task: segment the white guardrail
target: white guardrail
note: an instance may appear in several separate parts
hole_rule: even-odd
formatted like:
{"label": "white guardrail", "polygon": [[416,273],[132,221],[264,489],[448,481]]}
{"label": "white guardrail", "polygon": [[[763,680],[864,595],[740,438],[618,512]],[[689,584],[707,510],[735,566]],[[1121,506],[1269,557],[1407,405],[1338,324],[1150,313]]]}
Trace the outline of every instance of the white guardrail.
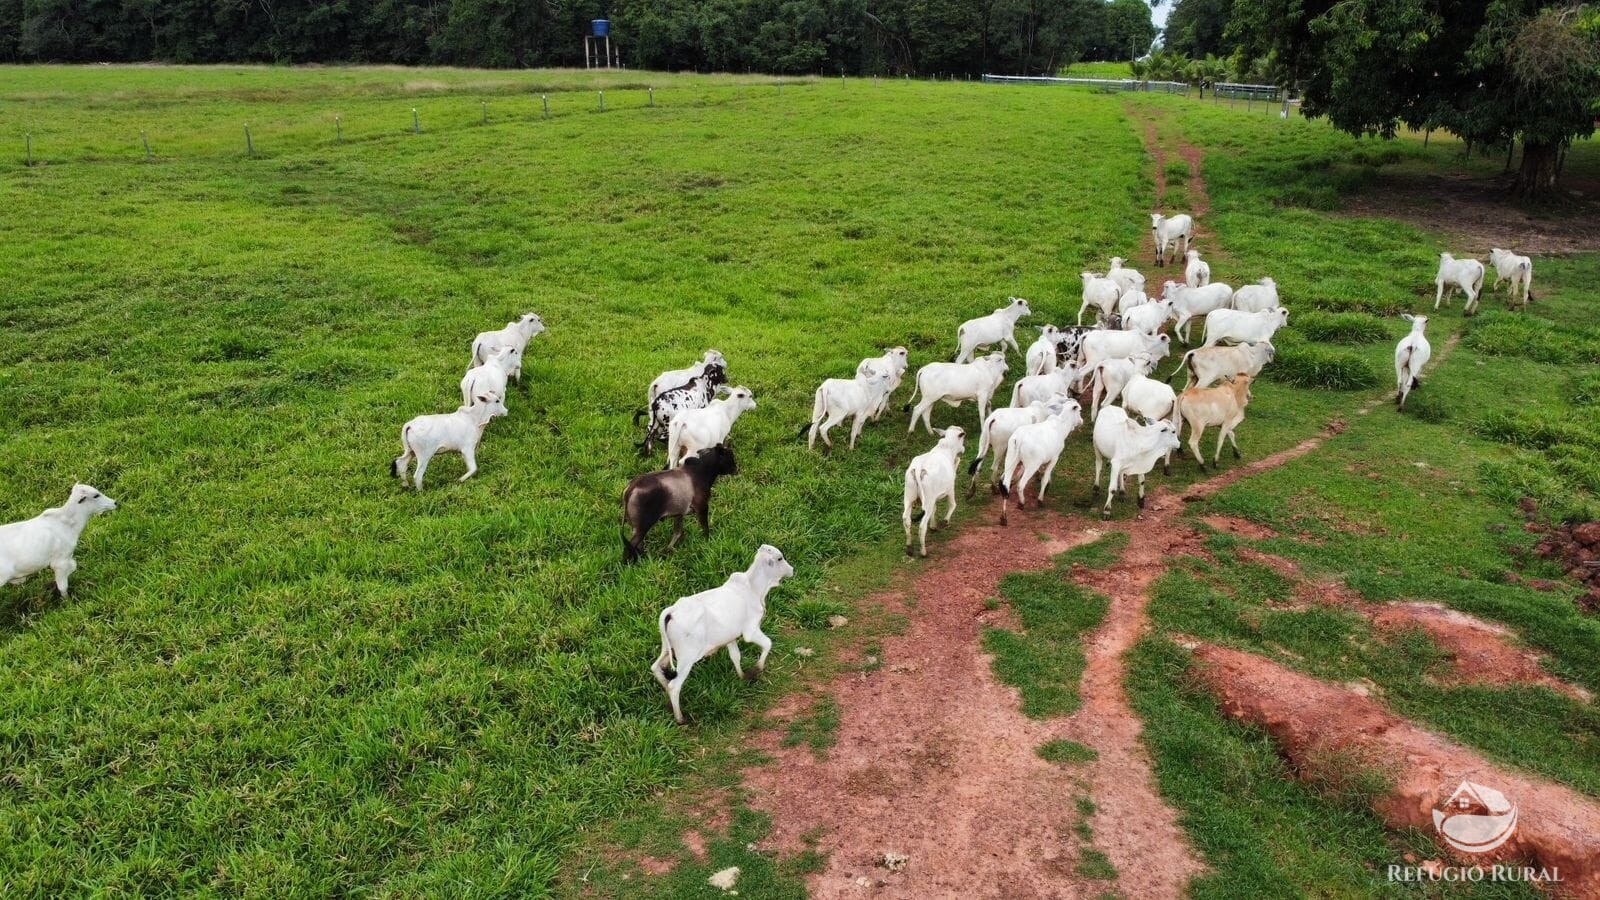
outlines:
{"label": "white guardrail", "polygon": [[1009,76],[984,74],[981,80],[986,83],[1007,84],[1055,85],[1095,87],[1115,90],[1172,93],[1185,93],[1190,89],[1190,85],[1181,82],[1159,81],[1148,81],[1131,78],[1127,79],[1105,79],[1028,76]]}

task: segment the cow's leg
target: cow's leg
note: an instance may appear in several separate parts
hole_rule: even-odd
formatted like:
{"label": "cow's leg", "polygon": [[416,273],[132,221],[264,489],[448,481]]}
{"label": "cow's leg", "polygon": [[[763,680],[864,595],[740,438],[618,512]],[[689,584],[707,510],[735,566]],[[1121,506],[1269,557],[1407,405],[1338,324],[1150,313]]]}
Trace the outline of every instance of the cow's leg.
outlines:
{"label": "cow's leg", "polygon": [[416,460],[416,468],[413,476],[415,489],[420,492],[423,488],[424,474],[433,455],[433,451],[418,451],[415,456]]}
{"label": "cow's leg", "polygon": [[458,479],[458,483],[466,481],[478,472],[475,459],[475,446],[469,445],[460,450],[466,465],[466,472]]}
{"label": "cow's leg", "polygon": [[55,577],[55,583],[60,597],[65,598],[68,593],[68,584],[70,576],[76,571],[77,565],[72,557],[68,556],[52,563],[52,567]]}
{"label": "cow's leg", "polygon": [[666,689],[676,722],[681,725],[687,723],[681,709],[680,698],[682,688],[696,660],[679,659],[680,667],[675,675],[668,684]]}
{"label": "cow's leg", "polygon": [[1199,464],[1201,469],[1205,470],[1205,464],[1200,447],[1201,438],[1204,432],[1205,426],[1196,424],[1191,426],[1191,437],[1189,443],[1191,451]]}
{"label": "cow's leg", "polygon": [[849,444],[850,449],[855,449],[857,442],[865,421],[867,417],[865,413],[858,412],[853,418]]}
{"label": "cow's leg", "polygon": [[935,501],[925,506],[919,528],[920,550],[920,555],[925,558],[927,554],[926,551],[926,538],[930,523],[934,516]]}
{"label": "cow's leg", "polygon": [[674,529],[673,534],[666,549],[670,552],[680,543],[684,536],[684,514],[681,513],[674,516]]}
{"label": "cow's leg", "polygon": [[741,638],[747,642],[757,645],[761,651],[751,678],[752,682],[764,672],[765,666],[772,647],[772,641],[761,630],[758,623],[745,631]]}
{"label": "cow's leg", "polygon": [[746,679],[747,677],[742,667],[741,654],[738,645],[738,639],[730,642],[726,647],[728,655],[737,675],[740,679]]}

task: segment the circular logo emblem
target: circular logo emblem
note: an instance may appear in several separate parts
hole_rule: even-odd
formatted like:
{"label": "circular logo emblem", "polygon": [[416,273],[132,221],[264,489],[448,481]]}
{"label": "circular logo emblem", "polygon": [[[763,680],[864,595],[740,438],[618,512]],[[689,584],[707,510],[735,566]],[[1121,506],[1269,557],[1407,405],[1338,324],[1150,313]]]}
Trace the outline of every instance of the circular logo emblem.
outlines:
{"label": "circular logo emblem", "polygon": [[1463,781],[1449,799],[1431,813],[1438,832],[1451,847],[1466,853],[1482,853],[1494,850],[1506,842],[1514,833],[1518,817],[1518,808],[1499,790],[1469,781]]}

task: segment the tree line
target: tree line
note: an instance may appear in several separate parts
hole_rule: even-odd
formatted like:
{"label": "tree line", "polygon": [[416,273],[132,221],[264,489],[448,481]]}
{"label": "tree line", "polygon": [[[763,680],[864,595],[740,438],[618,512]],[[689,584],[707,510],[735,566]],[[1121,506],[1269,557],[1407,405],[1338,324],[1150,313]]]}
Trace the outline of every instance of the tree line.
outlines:
{"label": "tree line", "polygon": [[1247,69],[1261,78],[1299,90],[1307,117],[1326,116],[1333,125],[1352,134],[1394,137],[1400,128],[1453,133],[1472,147],[1508,152],[1522,146],[1521,164],[1510,188],[1527,196],[1554,191],[1567,147],[1575,140],[1591,137],[1600,108],[1600,7],[1571,0],[1178,0],[1168,19],[1165,46],[1173,55],[1227,57],[1234,72]]}
{"label": "tree line", "polygon": [[378,63],[488,67],[582,66],[583,37],[592,18],[610,18],[624,64],[634,68],[791,74],[1047,74],[1079,60],[1130,59],[1146,53],[1157,35],[1146,0],[478,0],[0,0],[0,62],[169,62]]}

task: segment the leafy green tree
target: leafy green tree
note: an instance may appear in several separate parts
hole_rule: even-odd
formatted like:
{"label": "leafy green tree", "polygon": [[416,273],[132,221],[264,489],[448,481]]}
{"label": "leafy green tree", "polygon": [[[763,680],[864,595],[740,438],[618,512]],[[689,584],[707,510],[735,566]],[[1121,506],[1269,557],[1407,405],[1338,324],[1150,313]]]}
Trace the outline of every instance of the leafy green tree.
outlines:
{"label": "leafy green tree", "polygon": [[1164,49],[1192,58],[1199,58],[1209,54],[1226,56],[1232,53],[1237,43],[1226,34],[1233,6],[1233,0],[1178,0],[1169,13],[1165,29],[1163,45]]}
{"label": "leafy green tree", "polygon": [[1573,139],[1592,135],[1600,84],[1600,14],[1591,6],[1536,0],[1237,0],[1231,31],[1253,57],[1272,55],[1303,88],[1306,115],[1326,115],[1334,125],[1350,133],[1394,136],[1400,126],[1445,129],[1476,145],[1506,146],[1521,140],[1524,154],[1513,189],[1524,195],[1542,195],[1555,189],[1560,153]]}

